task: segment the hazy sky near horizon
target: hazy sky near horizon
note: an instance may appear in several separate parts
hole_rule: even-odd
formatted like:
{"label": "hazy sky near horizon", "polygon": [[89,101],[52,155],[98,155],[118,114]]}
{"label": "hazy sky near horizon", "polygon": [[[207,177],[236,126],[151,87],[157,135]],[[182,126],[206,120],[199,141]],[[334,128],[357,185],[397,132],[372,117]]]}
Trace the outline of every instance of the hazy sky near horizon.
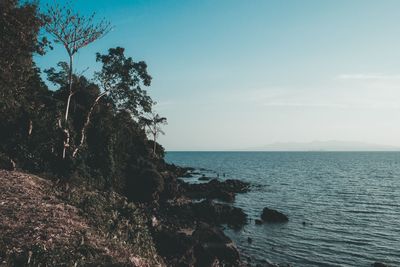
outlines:
{"label": "hazy sky near horizon", "polygon": [[[332,0],[328,1],[312,0],[295,1],[285,0],[178,0],[120,0],[116,1],[94,0],[75,0],[75,7],[83,13],[96,12],[99,18],[106,17],[114,26],[114,30],[102,39],[81,50],[76,60],[78,71],[89,67],[88,75],[99,67],[95,62],[95,52],[105,52],[109,47],[125,46],[127,54],[138,60],[145,60],[153,77],[152,85],[147,91],[157,103],[155,110],[168,118],[168,124],[165,128],[166,135],[160,138],[160,142],[169,150],[218,150],[250,148],[276,142],[307,142],[315,140],[347,140],[400,146],[400,1],[392,0],[373,1],[365,0]],[[47,68],[66,58],[66,54],[59,45],[55,50],[36,60],[41,68]],[[53,0],[40,0],[43,5]]]}

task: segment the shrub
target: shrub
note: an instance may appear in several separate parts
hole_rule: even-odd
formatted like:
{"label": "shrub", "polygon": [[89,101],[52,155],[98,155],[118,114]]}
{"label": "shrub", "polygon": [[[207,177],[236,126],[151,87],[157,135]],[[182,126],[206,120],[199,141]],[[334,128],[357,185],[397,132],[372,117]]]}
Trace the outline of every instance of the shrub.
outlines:
{"label": "shrub", "polygon": [[164,190],[164,179],[157,170],[153,169],[143,169],[137,177],[133,176],[127,182],[127,190],[126,194],[129,199],[134,201],[145,202],[153,201],[158,199],[158,195]]}

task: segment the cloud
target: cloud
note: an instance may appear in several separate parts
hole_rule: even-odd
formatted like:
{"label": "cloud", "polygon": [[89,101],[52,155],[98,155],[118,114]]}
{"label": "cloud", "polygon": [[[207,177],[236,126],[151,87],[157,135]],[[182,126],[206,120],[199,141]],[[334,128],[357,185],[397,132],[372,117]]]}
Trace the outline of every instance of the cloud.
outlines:
{"label": "cloud", "polygon": [[335,79],[323,81],[318,85],[306,86],[294,86],[285,89],[276,94],[256,94],[258,97],[255,103],[259,103],[265,107],[299,108],[332,109],[353,109],[388,110],[400,110],[400,75],[390,75],[377,73],[373,74],[360,74],[343,74],[335,77]]}
{"label": "cloud", "polygon": [[337,79],[342,80],[400,80],[400,75],[390,75],[378,73],[370,73],[368,74],[358,73],[356,74],[342,74],[337,76]]}
{"label": "cloud", "polygon": [[323,103],[309,102],[303,101],[305,102],[292,102],[286,101],[288,102],[267,102],[263,104],[264,106],[269,107],[291,107],[308,108],[306,107],[313,108],[350,108],[351,106],[352,105],[341,103]]}

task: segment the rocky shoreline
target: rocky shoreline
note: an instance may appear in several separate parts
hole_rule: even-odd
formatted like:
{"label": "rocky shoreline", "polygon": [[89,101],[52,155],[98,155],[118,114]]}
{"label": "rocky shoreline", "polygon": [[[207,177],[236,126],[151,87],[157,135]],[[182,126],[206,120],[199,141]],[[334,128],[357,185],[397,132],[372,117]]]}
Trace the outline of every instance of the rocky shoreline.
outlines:
{"label": "rocky shoreline", "polygon": [[[248,192],[250,185],[242,181],[229,179],[225,180],[212,179],[201,183],[187,183],[183,177],[189,177],[194,170],[167,165],[169,169],[162,173],[167,185],[155,201],[144,203],[130,203],[127,198],[113,192],[105,192],[72,185],[67,187],[33,175],[14,171],[0,170],[0,240],[0,266],[135,266],[139,267],[156,266],[197,266],[201,267],[232,266],[281,267],[290,265],[275,264],[265,259],[255,263],[248,258],[242,256],[232,240],[224,232],[225,227],[240,229],[250,221],[243,209],[233,206],[232,202],[236,194]],[[258,223],[284,223],[289,220],[288,216],[266,207],[261,213]],[[383,263],[376,262],[372,266],[386,267]]]}
{"label": "rocky shoreline", "polygon": [[241,209],[231,205],[237,193],[243,193],[249,191],[249,184],[238,180],[232,180],[220,181],[216,179],[197,184],[188,183],[178,177],[190,177],[195,170],[188,168],[181,168],[170,164],[166,179],[170,189],[161,195],[156,207],[151,211],[155,223],[151,227],[157,250],[166,261],[168,266],[247,266],[240,256],[239,252],[233,242],[223,233],[223,226],[234,228],[240,228],[247,223],[247,216]]}
{"label": "rocky shoreline", "polygon": [[[249,184],[238,180],[230,180],[222,181],[214,179],[200,184],[190,184],[178,178],[192,171],[167,164],[168,168],[162,174],[166,185],[162,193],[152,202],[140,203],[131,203],[124,197],[114,192],[104,192],[80,186],[61,184],[32,175],[15,171],[0,171],[1,190],[4,192],[0,198],[0,228],[2,235],[0,239],[0,266],[13,266],[17,264],[23,266],[53,265],[60,266],[94,266],[104,262],[113,266],[251,266],[244,261],[232,240],[224,234],[224,227],[239,229],[249,222],[244,210],[231,205],[235,195],[249,191]],[[261,266],[276,266],[268,263]],[[20,223],[13,224],[14,219]]]}
{"label": "rocky shoreline", "polygon": [[[154,209],[158,212],[154,215],[157,222],[156,226],[152,228],[154,233],[156,246],[161,256],[165,258],[169,266],[290,266],[288,265],[278,265],[265,260],[252,264],[249,259],[242,256],[232,240],[224,234],[223,227],[229,227],[236,230],[240,229],[249,222],[248,216],[241,208],[235,207],[233,203],[237,194],[245,193],[252,189],[250,184],[236,179],[220,179],[218,174],[213,177],[205,176],[202,171],[191,168],[182,168],[170,164],[167,181],[175,190],[171,192],[164,192],[169,198],[160,197],[159,207]],[[273,213],[272,219],[265,214],[261,222],[286,222],[285,220],[279,221],[280,217],[276,218],[276,213]],[[186,180],[195,180],[195,184]]]}

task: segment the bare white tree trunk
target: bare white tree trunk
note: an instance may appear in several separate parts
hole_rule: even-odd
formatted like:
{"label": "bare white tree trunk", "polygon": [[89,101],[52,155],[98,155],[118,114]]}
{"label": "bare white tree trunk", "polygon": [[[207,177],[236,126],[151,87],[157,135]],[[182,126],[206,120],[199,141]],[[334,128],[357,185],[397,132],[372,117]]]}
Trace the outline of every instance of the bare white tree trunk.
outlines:
{"label": "bare white tree trunk", "polygon": [[63,130],[65,134],[65,137],[63,149],[63,159],[65,159],[66,155],[66,151],[69,146],[70,140],[70,135],[68,127],[68,119],[70,106],[70,102],[73,95],[73,79],[72,75],[73,67],[73,56],[69,51],[69,58],[70,58],[68,78],[69,82],[69,93],[67,101],[67,104],[65,112],[64,123],[64,128]]}
{"label": "bare white tree trunk", "polygon": [[97,97],[93,103],[86,117],[85,123],[84,124],[81,130],[81,139],[79,144],[75,149],[73,152],[72,156],[75,158],[79,150],[83,145],[86,137],[86,131],[90,123],[90,119],[92,114],[95,107],[98,103],[101,98],[107,94],[108,93],[104,92]]}
{"label": "bare white tree trunk", "polygon": [[70,60],[69,67],[68,79],[69,85],[69,94],[67,102],[67,106],[65,112],[65,123],[67,123],[69,114],[69,111],[71,98],[73,94],[73,79],[72,75],[73,69],[73,55],[69,53]]}
{"label": "bare white tree trunk", "polygon": [[28,133],[29,137],[32,133],[33,129],[33,124],[32,120],[29,120],[29,124]]}

